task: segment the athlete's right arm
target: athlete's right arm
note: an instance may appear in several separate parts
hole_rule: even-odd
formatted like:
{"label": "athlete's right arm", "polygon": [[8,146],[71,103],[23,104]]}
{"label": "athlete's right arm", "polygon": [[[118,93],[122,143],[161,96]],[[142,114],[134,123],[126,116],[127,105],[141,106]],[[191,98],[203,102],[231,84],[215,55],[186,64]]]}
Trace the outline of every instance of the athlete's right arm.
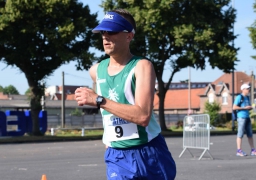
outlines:
{"label": "athlete's right arm", "polygon": [[[98,65],[100,63],[96,63],[98,64],[94,64],[89,70],[89,73],[94,83],[96,82],[96,76]],[[107,144],[106,147],[105,145],[106,149],[108,148]]]}
{"label": "athlete's right arm", "polygon": [[99,63],[96,63],[98,64],[94,64],[89,70],[89,73],[94,83],[96,82],[96,76],[97,70]]}

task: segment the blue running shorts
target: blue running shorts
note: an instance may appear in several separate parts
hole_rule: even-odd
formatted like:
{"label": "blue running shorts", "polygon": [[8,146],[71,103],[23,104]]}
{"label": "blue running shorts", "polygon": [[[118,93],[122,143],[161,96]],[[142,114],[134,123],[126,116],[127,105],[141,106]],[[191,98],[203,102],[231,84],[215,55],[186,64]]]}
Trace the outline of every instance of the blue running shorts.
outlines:
{"label": "blue running shorts", "polygon": [[143,145],[136,146],[131,148],[114,148],[108,147],[105,153],[105,162],[107,167],[106,172],[108,180],[174,180],[176,175],[176,165],[166,144],[165,140],[162,135],[158,135],[158,136],[149,142]]}

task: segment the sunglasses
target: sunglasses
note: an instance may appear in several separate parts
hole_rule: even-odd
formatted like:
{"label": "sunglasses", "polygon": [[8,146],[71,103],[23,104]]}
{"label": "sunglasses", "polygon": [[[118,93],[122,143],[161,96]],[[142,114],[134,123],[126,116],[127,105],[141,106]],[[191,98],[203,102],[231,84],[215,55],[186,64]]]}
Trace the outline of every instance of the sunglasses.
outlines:
{"label": "sunglasses", "polygon": [[108,35],[115,35],[119,33],[119,32],[105,31],[100,31],[100,32],[103,36],[106,32]]}

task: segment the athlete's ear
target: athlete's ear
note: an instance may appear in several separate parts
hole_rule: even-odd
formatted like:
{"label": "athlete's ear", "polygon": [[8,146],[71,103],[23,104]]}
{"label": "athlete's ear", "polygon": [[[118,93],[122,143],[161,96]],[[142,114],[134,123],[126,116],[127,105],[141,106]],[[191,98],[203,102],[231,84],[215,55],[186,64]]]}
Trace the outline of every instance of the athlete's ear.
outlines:
{"label": "athlete's ear", "polygon": [[134,37],[134,33],[130,32],[128,33],[127,34],[127,40],[128,42],[132,41],[133,37]]}

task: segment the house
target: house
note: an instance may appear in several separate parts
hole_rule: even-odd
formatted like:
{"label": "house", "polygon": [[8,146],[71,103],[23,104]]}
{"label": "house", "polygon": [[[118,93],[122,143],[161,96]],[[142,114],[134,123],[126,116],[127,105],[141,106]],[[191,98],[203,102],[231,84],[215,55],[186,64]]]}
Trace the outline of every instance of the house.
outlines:
{"label": "house", "polygon": [[[165,97],[164,108],[165,106],[165,114],[188,114],[189,105],[193,114],[202,113],[205,111],[205,102],[210,102],[210,103],[215,101],[221,105],[221,109],[220,113],[232,113],[232,91],[233,93],[232,84],[232,74],[224,74],[218,78],[214,81],[208,84],[204,83],[191,83],[191,87],[189,91],[188,87],[188,83],[171,83]],[[252,96],[253,101],[255,101],[255,96],[256,82],[253,75],[250,76],[243,72],[234,72],[234,98],[241,92],[240,88],[243,83],[249,83],[253,87]],[[154,112],[158,112],[159,103],[159,99],[156,93],[155,95],[154,102]],[[190,95],[190,102],[189,99],[189,93]]]}
{"label": "house", "polygon": [[200,96],[200,111],[204,113],[204,104],[206,101],[210,102],[210,103],[214,101],[220,104],[221,105],[221,109],[220,113],[227,113],[225,112],[231,113],[233,104],[232,105],[233,99],[232,101],[233,91],[234,91],[234,98],[239,94],[241,93],[240,86],[245,83],[250,84],[252,88],[251,93],[251,100],[252,104],[255,100],[255,98],[256,82],[253,74],[249,75],[243,72],[234,72],[234,90],[232,88],[232,74],[224,74],[217,79],[206,87],[204,92]]}

